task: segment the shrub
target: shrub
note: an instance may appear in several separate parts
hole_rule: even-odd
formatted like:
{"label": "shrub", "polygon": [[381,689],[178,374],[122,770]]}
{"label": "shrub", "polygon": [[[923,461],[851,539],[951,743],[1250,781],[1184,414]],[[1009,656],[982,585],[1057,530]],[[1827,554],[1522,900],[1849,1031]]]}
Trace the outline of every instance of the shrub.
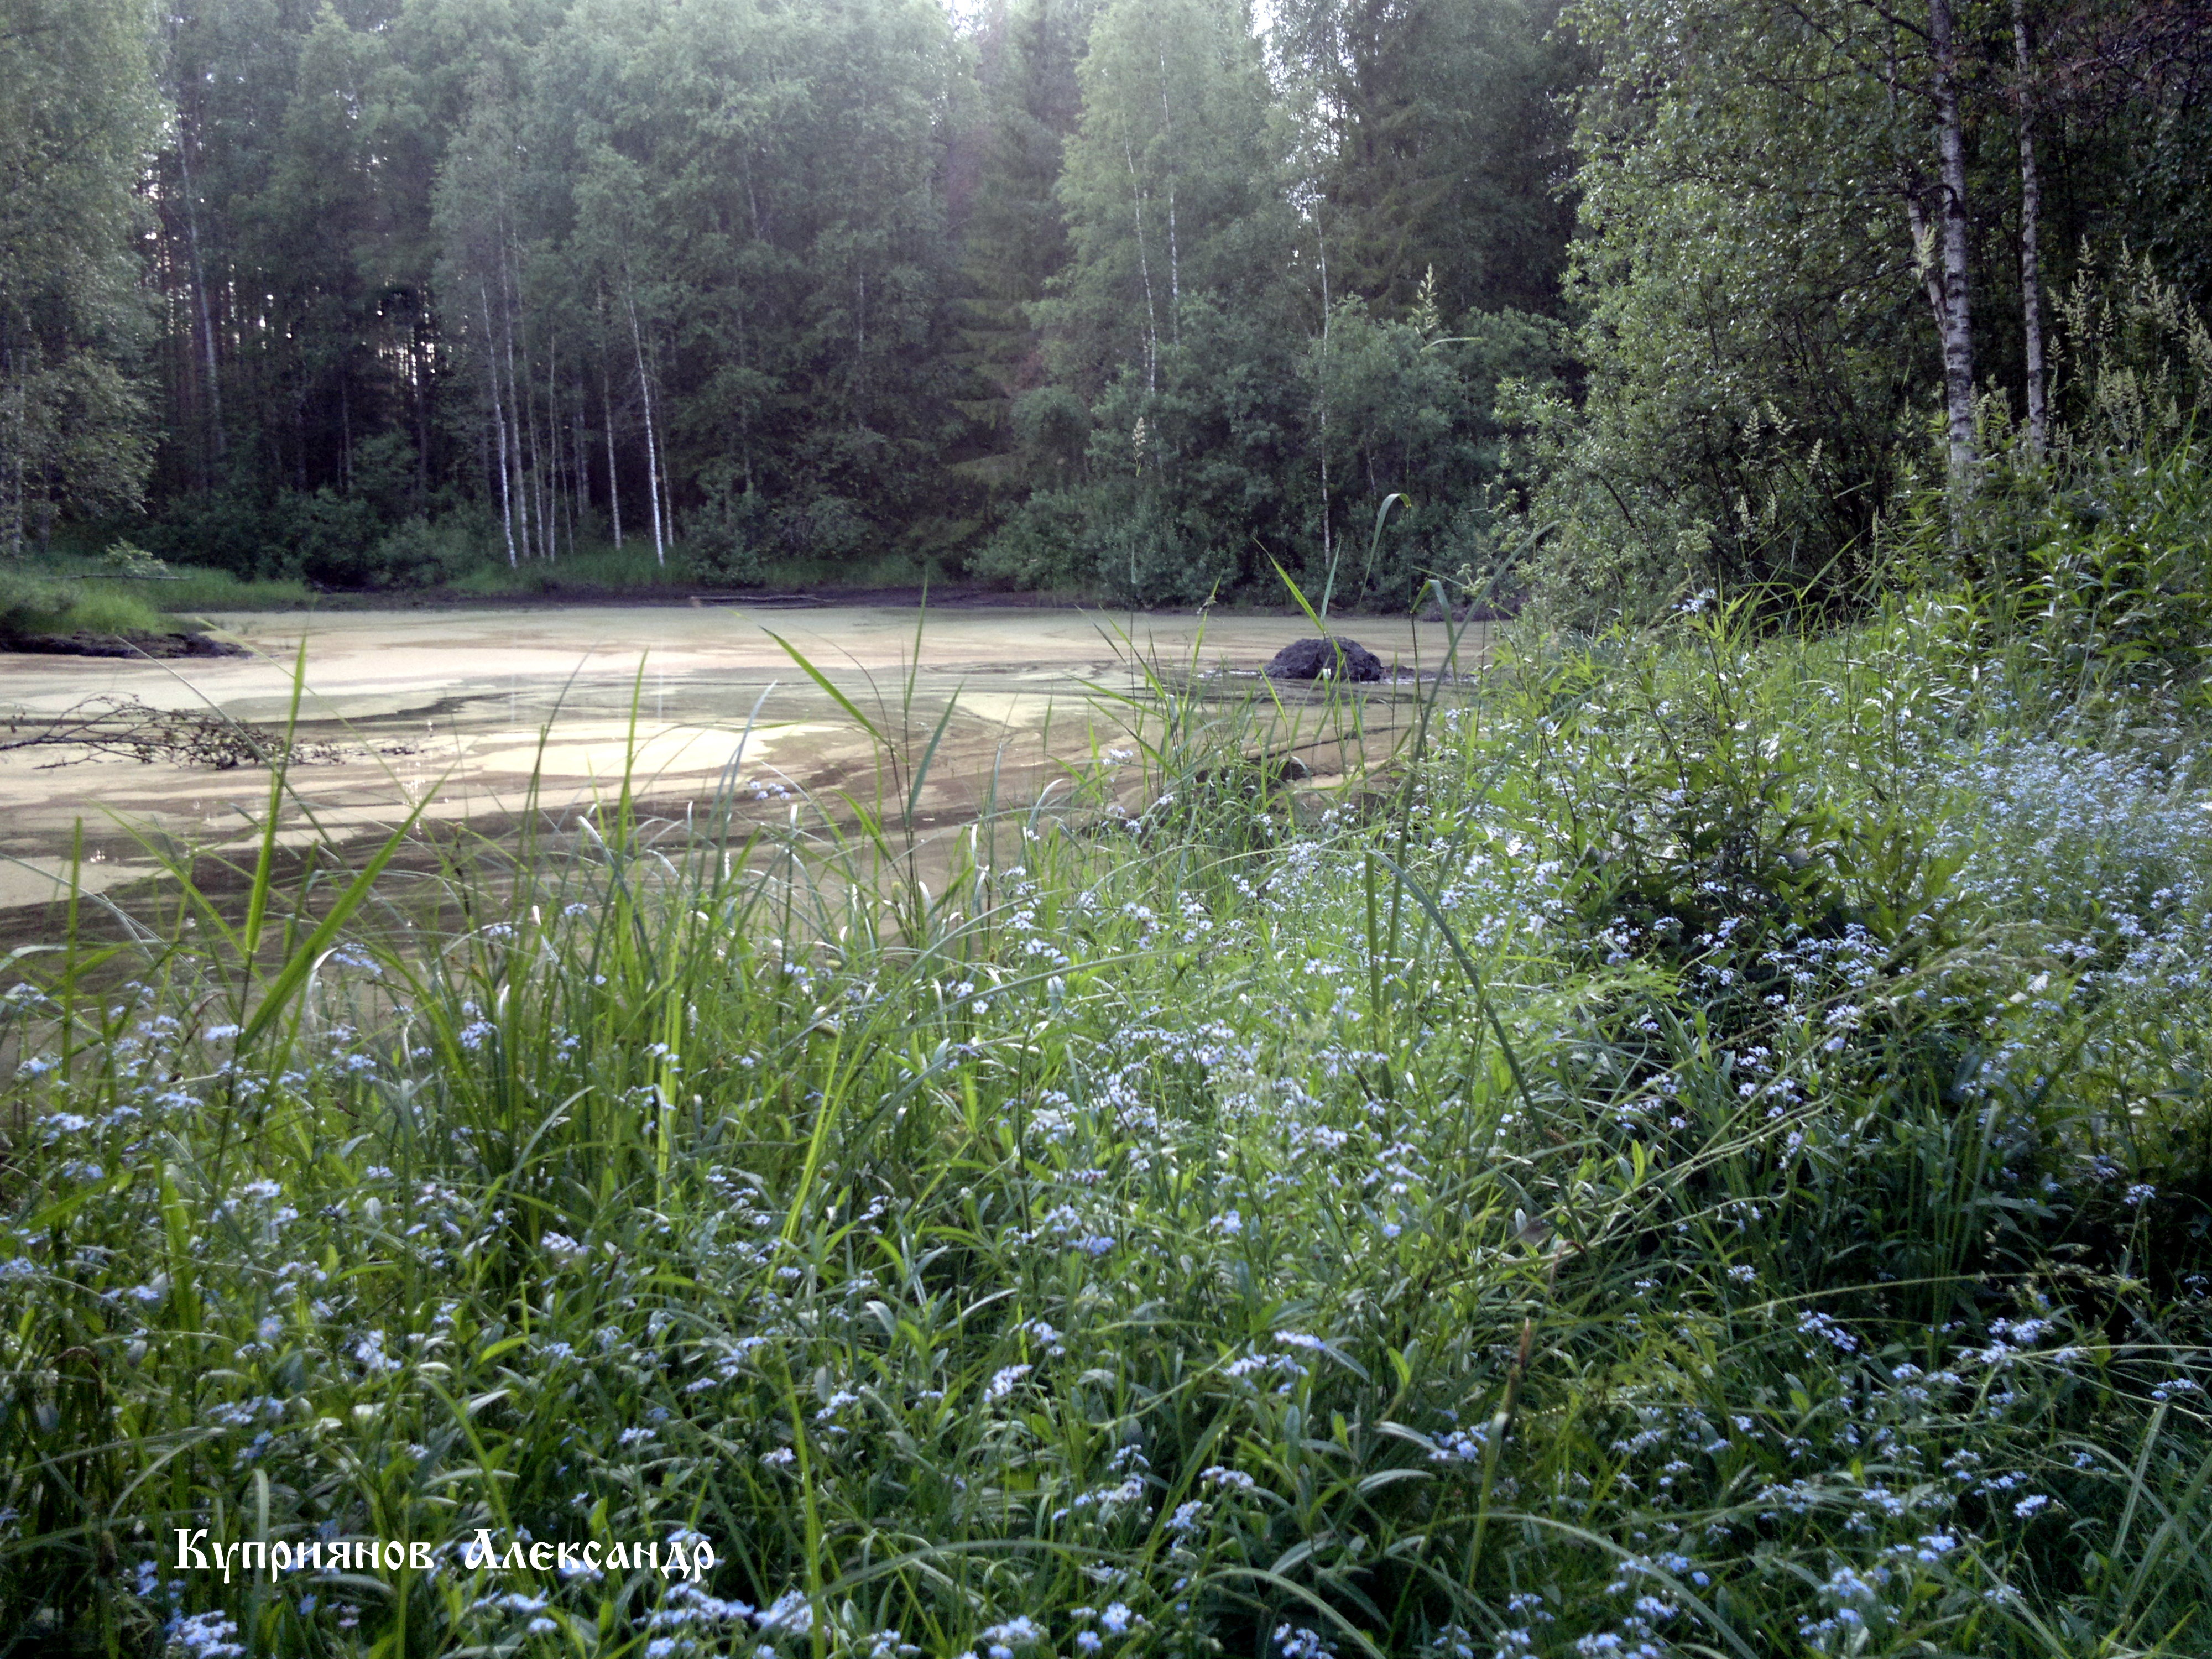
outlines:
{"label": "shrub", "polygon": [[1092,499],[1088,490],[1038,490],[1024,501],[997,530],[972,562],[971,568],[979,575],[1006,581],[1019,588],[1066,592],[1088,587],[1092,574],[1085,563],[1084,538]]}

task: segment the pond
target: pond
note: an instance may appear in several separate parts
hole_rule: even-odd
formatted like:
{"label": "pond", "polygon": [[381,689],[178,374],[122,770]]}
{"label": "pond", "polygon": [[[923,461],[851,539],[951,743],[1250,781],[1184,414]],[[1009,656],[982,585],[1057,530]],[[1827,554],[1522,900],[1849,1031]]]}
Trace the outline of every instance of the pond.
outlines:
{"label": "pond", "polygon": [[[1174,615],[1018,607],[931,609],[795,603],[230,614],[210,619],[247,657],[149,661],[0,655],[0,711],[27,730],[95,696],[281,726],[293,704],[295,666],[305,661],[297,734],[309,758],[292,769],[285,840],[293,846],[380,836],[419,804],[428,819],[499,824],[530,810],[559,814],[618,793],[626,770],[648,810],[675,817],[705,810],[732,784],[744,811],[782,812],[799,793],[871,792],[880,746],[774,637],[780,635],[883,732],[921,751],[953,703],[919,805],[934,821],[973,815],[992,799],[1008,805],[1126,737],[1129,712],[1109,695],[1138,690],[1147,661],[1174,679],[1258,690],[1257,671],[1281,645],[1313,631],[1302,617]],[[158,872],[143,839],[219,852],[250,847],[268,796],[268,773],[40,747],[0,754],[0,912],[48,904],[65,890],[81,825],[82,890],[110,891]],[[1344,631],[1408,673],[1437,668],[1454,631],[1443,623],[1362,617]],[[1364,688],[1387,726],[1412,707],[1413,689]],[[1486,641],[1480,624],[1461,634],[1459,665],[1472,667]]]}

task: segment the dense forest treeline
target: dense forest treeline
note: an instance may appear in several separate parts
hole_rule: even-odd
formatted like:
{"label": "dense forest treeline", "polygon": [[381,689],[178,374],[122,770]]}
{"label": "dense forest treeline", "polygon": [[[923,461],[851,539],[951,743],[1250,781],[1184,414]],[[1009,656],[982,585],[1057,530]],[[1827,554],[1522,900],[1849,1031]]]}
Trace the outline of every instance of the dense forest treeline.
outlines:
{"label": "dense forest treeline", "polygon": [[1846,578],[1876,516],[1932,454],[1967,492],[1992,448],[2043,446],[2081,397],[2095,270],[2124,264],[2179,317],[2212,295],[2212,27],[2197,0],[1292,0],[1256,16],[1232,0],[1005,0],[966,20],[927,0],[0,0],[0,538],[18,550],[76,520],[182,561],[349,586],[419,584],[481,560],[526,565],[612,540],[724,580],[917,568],[1175,604],[1274,581],[1270,562],[1352,599],[1401,605],[1425,572],[1534,582],[1627,610],[1696,580]]}

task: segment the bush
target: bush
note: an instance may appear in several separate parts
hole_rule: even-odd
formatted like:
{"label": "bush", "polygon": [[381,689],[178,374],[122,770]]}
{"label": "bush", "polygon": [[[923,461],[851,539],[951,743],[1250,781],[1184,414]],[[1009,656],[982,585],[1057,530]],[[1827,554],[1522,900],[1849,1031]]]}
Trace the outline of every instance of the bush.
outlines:
{"label": "bush", "polygon": [[1094,489],[1079,544],[1082,564],[1094,582],[1121,604],[1146,606],[1185,606],[1205,603],[1237,579],[1240,556],[1217,539],[1202,514],[1176,511],[1170,495],[1146,483],[1118,481]]}
{"label": "bush", "polygon": [[358,585],[374,588],[420,588],[441,584],[483,560],[484,553],[476,526],[455,514],[434,523],[419,517],[408,520],[377,541],[360,570]]}
{"label": "bush", "polygon": [[266,577],[296,577],[301,573],[292,556],[283,511],[240,495],[218,492],[173,506],[162,517],[149,523],[141,533],[152,551],[171,563],[195,565],[225,572],[246,580]]}
{"label": "bush", "polygon": [[764,557],[774,551],[775,515],[764,495],[751,487],[737,488],[726,463],[721,475],[709,483],[708,503],[692,520],[687,549],[704,580],[749,586],[762,580]]}
{"label": "bush", "polygon": [[2212,482],[2197,445],[2184,443],[2166,452],[2124,458],[2095,468],[2073,489],[2052,498],[2043,532],[2026,550],[2024,591],[2041,643],[2060,671],[2078,678],[2102,669],[2134,679],[2196,681],[2212,656]]}
{"label": "bush", "polygon": [[234,494],[212,495],[180,505],[137,533],[168,562],[221,571],[245,580],[305,580],[323,587],[369,591],[417,588],[445,583],[489,556],[488,526],[481,512],[459,508],[438,515],[419,513],[396,521],[386,516],[368,491],[344,496],[324,488],[308,494],[286,490],[264,501]]}
{"label": "bush", "polygon": [[996,531],[972,562],[971,568],[980,576],[1007,581],[1018,588],[1066,592],[1088,586],[1090,574],[1084,561],[1083,541],[1091,495],[1085,490],[1040,490],[1024,501]]}

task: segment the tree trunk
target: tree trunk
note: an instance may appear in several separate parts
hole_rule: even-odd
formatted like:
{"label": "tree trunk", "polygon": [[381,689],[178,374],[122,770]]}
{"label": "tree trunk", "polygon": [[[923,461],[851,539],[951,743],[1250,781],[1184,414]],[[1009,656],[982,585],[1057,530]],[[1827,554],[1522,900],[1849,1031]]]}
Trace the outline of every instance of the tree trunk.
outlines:
{"label": "tree trunk", "polygon": [[[1170,340],[1179,343],[1180,289],[1179,277],[1179,255],[1176,208],[1175,181],[1171,161],[1167,184],[1167,222],[1170,285]],[[1167,139],[1166,152],[1171,158],[1175,154],[1164,46],[1160,56],[1164,135]]]}
{"label": "tree trunk", "polygon": [[1319,617],[1326,623],[1334,585],[1334,564],[1331,520],[1331,486],[1328,448],[1329,431],[1328,378],[1332,307],[1325,240],[1317,210],[1316,220],[1316,248],[1322,301],[1321,345],[1316,386],[1319,437],[1319,481],[1321,495],[1321,529],[1323,566],[1328,573]]}
{"label": "tree trunk", "polygon": [[429,494],[430,406],[433,355],[426,337],[426,318],[418,295],[415,326],[415,405],[417,445],[416,504],[427,512]]}
{"label": "tree trunk", "polygon": [[665,567],[665,558],[659,471],[651,387],[641,343],[641,337],[633,297],[625,293],[624,302],[630,325],[642,404],[648,472],[648,492],[657,565]]}
{"label": "tree trunk", "polygon": [[547,498],[549,471],[548,457],[541,448],[533,385],[525,388],[531,474],[528,499],[534,507],[539,560],[549,562],[553,558]]}
{"label": "tree trunk", "polygon": [[2027,414],[2030,451],[2039,460],[2046,452],[2048,432],[2045,368],[2039,260],[2040,185],[2034,138],[2034,96],[2032,54],[2025,0],[2012,0],[2013,28],[2019,76],[2019,154],[2021,180],[2021,268],[2025,343]]}
{"label": "tree trunk", "polygon": [[517,567],[519,561],[514,531],[514,507],[507,462],[506,427],[500,389],[497,358],[491,351],[493,326],[485,285],[479,282],[480,306],[485,329],[486,365],[492,398],[497,465],[502,508],[502,524],[510,568]]}
{"label": "tree trunk", "polygon": [[607,453],[608,482],[613,544],[617,550],[623,547],[623,538],[620,510],[614,423],[611,403],[611,375],[606,369],[604,355],[602,362],[604,432]]}
{"label": "tree trunk", "polygon": [[4,464],[8,471],[9,507],[7,550],[11,557],[22,552],[25,469],[24,460],[25,426],[22,392],[17,382],[13,338],[5,317],[0,315],[0,420],[13,428],[0,448],[0,464]]}
{"label": "tree trunk", "polygon": [[1938,126],[1941,191],[1938,222],[1942,301],[1937,320],[1942,340],[1948,435],[1948,461],[1953,489],[1966,496],[1973,493],[1978,463],[1974,408],[1974,367],[1971,329],[1966,157],[1959,88],[1952,0],[1930,0],[1930,33],[1935,60],[1934,93]]}
{"label": "tree trunk", "polygon": [[1143,192],[1140,176],[1134,162],[1133,149],[1125,139],[1125,157],[1132,179],[1134,225],[1140,276],[1146,299],[1146,352],[1147,393],[1157,392],[1157,308],[1153,293],[1142,218]]}
{"label": "tree trunk", "polygon": [[225,453],[225,437],[221,407],[216,348],[208,301],[197,220],[197,210],[189,161],[193,135],[180,132],[178,149],[181,172],[194,295],[207,380],[210,441],[215,458],[220,461]]}
{"label": "tree trunk", "polygon": [[[520,394],[514,363],[514,337],[512,307],[507,303],[503,279],[503,313],[501,319],[501,341],[507,386],[506,421],[512,437],[505,450],[511,474],[508,496],[518,533],[515,538],[520,560],[531,558],[530,516],[524,461],[520,412],[515,406]],[[495,376],[500,371],[495,363]]]}
{"label": "tree trunk", "polygon": [[587,382],[580,370],[571,410],[570,447],[572,468],[572,493],[570,505],[570,549],[572,558],[575,553],[579,532],[588,526],[589,493],[588,469],[589,462],[586,440],[585,400],[587,395]]}

